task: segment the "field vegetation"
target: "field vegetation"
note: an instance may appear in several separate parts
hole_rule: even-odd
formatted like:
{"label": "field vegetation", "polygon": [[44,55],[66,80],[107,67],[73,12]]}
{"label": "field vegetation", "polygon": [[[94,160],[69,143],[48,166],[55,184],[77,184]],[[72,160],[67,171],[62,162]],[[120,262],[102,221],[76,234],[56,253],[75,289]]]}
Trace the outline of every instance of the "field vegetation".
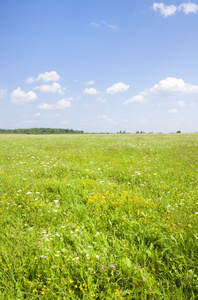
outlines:
{"label": "field vegetation", "polygon": [[0,135],[0,238],[1,242],[0,253],[0,299],[12,300],[29,299],[161,299],[198,299],[198,138],[198,134],[108,135],[79,135]]}

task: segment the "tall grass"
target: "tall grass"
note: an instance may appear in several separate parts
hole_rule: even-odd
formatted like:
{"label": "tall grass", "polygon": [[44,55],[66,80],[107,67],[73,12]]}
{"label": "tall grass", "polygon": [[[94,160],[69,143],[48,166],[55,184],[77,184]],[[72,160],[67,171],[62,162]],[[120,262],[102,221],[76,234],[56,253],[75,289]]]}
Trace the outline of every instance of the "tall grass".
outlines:
{"label": "tall grass", "polygon": [[49,136],[8,136],[0,135],[0,238],[1,242],[0,255],[0,299],[152,299],[198,299],[198,176],[198,134],[180,134],[164,135],[101,135]]}

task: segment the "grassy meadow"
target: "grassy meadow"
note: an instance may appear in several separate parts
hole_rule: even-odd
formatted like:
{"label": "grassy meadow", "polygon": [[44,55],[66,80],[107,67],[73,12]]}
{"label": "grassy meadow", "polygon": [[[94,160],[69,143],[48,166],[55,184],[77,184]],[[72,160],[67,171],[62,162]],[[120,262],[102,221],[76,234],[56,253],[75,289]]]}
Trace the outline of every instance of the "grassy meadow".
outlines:
{"label": "grassy meadow", "polygon": [[198,299],[198,134],[163,134],[85,135],[0,135],[0,300],[36,299],[176,299]]}

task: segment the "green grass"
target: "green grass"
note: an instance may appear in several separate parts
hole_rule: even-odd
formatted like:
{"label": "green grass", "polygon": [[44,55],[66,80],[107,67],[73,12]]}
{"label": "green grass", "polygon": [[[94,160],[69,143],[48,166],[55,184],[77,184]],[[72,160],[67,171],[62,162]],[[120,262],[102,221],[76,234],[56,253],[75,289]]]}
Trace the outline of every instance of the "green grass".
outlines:
{"label": "green grass", "polygon": [[67,135],[42,136],[0,135],[0,238],[1,242],[0,255],[0,299],[147,299],[198,299],[198,138],[198,134],[142,135]]}

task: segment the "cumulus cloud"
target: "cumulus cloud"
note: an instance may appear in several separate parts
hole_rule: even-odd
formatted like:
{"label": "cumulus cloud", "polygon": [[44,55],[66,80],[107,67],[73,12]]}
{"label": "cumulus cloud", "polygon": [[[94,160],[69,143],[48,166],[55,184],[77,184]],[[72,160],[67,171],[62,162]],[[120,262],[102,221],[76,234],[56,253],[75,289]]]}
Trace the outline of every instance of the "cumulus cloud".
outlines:
{"label": "cumulus cloud", "polygon": [[62,109],[63,109],[71,107],[71,102],[73,99],[71,96],[70,98],[66,98],[59,101],[54,104],[42,103],[37,106],[37,108],[47,110]]}
{"label": "cumulus cloud", "polygon": [[124,104],[133,103],[143,103],[147,101],[145,97],[142,95],[138,95],[134,96],[131,98],[125,101]]}
{"label": "cumulus cloud", "polygon": [[4,89],[0,89],[0,98],[3,98],[6,94],[7,96],[7,89],[2,90]]}
{"label": "cumulus cloud", "polygon": [[93,82],[95,81],[91,80],[87,82],[85,82],[86,87],[87,86],[92,85],[95,83]]}
{"label": "cumulus cloud", "polygon": [[15,104],[22,104],[30,102],[36,99],[37,99],[37,94],[32,91],[30,91],[26,93],[24,91],[23,92],[19,86],[18,88],[11,93],[11,102]]}
{"label": "cumulus cloud", "polygon": [[71,107],[71,101],[74,99],[72,98],[65,98],[67,99],[63,99],[57,102],[55,106],[56,106],[56,109],[64,109],[70,107]]}
{"label": "cumulus cloud", "polygon": [[94,88],[85,88],[83,91],[83,93],[91,95],[95,95],[100,93],[101,92]]}
{"label": "cumulus cloud", "polygon": [[183,3],[178,6],[172,5],[174,4],[168,5],[163,4],[165,3],[153,3],[153,10],[155,11],[159,11],[161,15],[162,15],[165,17],[172,16],[173,14],[174,16],[177,11],[180,11],[186,14],[193,13],[197,13],[198,11],[198,5],[195,3],[187,2],[189,3]]}
{"label": "cumulus cloud", "polygon": [[127,91],[129,89],[130,85],[127,85],[122,82],[118,82],[120,83],[116,83],[111,86],[112,87],[107,88],[107,91],[105,91],[109,94],[116,94],[118,93]]}
{"label": "cumulus cloud", "polygon": [[198,5],[194,3],[189,2],[187,3],[181,3],[183,4],[179,5],[179,8],[178,6],[179,10],[183,11],[185,14],[194,13],[196,14],[198,11]]}
{"label": "cumulus cloud", "polygon": [[58,75],[56,71],[49,71],[51,72],[40,73],[36,78],[30,77],[26,80],[26,83],[32,83],[38,81],[51,82],[49,81],[56,82],[60,80],[60,75]]}
{"label": "cumulus cloud", "polygon": [[43,92],[50,93],[55,93],[64,94],[63,89],[59,83],[54,83],[50,85],[46,84],[44,84],[40,86],[37,86],[33,89],[39,90]]}
{"label": "cumulus cloud", "polygon": [[141,92],[130,99],[125,101],[124,104],[127,104],[135,102],[143,103],[147,101],[149,97],[154,97],[159,96],[157,97],[166,96],[170,96],[168,97],[175,96],[179,96],[185,94],[198,94],[198,86],[185,83],[183,79],[179,79],[172,77],[167,77],[167,78],[160,81],[152,87]]}
{"label": "cumulus cloud", "polygon": [[42,103],[38,105],[37,108],[42,109],[49,110],[54,109],[54,106],[51,104],[46,103]]}
{"label": "cumulus cloud", "polygon": [[153,9],[154,11],[158,11],[165,17],[169,16],[174,15],[177,10],[177,6],[173,5],[166,6],[164,3],[153,3]]}

